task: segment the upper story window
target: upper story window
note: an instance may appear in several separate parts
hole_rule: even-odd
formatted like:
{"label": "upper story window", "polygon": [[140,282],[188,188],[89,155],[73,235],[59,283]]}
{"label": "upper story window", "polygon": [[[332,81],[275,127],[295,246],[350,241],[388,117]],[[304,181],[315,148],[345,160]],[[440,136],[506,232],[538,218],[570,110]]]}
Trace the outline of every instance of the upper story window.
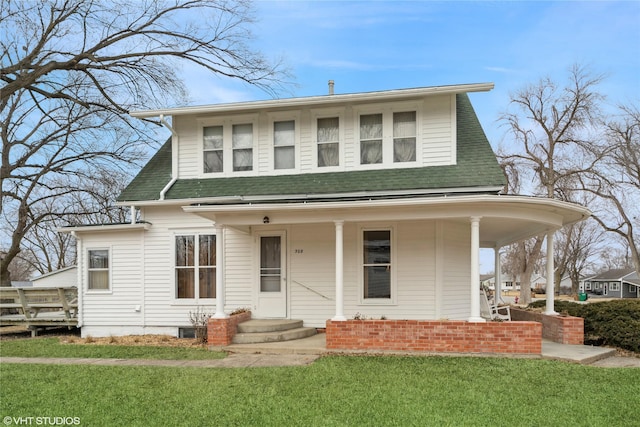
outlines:
{"label": "upper story window", "polygon": [[274,169],[295,169],[295,120],[290,120],[288,121],[276,121],[273,123],[274,129]]}
{"label": "upper story window", "polygon": [[223,172],[224,168],[223,159],[224,159],[223,152],[224,147],[223,126],[208,126],[203,128],[203,172],[208,173]]}
{"label": "upper story window", "polygon": [[369,114],[360,116],[360,152],[361,164],[371,164],[382,163],[383,159],[383,114]]}
{"label": "upper story window", "polygon": [[203,174],[231,174],[251,172],[254,168],[256,149],[254,145],[257,140],[256,131],[256,123],[257,117],[251,115],[225,118],[202,119],[202,156],[201,161]]}
{"label": "upper story window", "polygon": [[390,163],[392,158],[393,163],[416,162],[417,140],[417,130],[416,111],[410,111],[394,112],[388,111],[383,113],[371,114],[363,114],[359,116],[360,165]]}
{"label": "upper story window", "polygon": [[253,124],[239,124],[237,125],[233,125],[232,130],[233,169],[235,171],[251,171],[253,168]]}
{"label": "upper story window", "polygon": [[318,167],[323,167],[338,166],[339,164],[340,151],[339,134],[339,117],[331,117],[329,118],[321,118],[317,119],[317,163]]}
{"label": "upper story window", "polygon": [[88,290],[110,290],[110,281],[109,254],[109,250],[107,249],[88,250]]}
{"label": "upper story window", "polygon": [[393,142],[394,162],[411,162],[416,160],[416,114],[415,110],[410,112],[399,112],[393,114]]}

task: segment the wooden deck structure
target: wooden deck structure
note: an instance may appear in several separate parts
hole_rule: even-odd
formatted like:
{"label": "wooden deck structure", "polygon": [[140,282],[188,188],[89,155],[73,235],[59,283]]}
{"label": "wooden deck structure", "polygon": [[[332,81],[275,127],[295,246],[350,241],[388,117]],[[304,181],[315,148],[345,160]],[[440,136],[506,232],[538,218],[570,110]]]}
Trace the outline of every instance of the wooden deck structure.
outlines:
{"label": "wooden deck structure", "polygon": [[39,329],[65,326],[70,328],[77,327],[78,301],[77,287],[32,287],[26,288],[0,287],[0,326],[15,325],[23,325],[32,331],[32,336],[36,336]]}

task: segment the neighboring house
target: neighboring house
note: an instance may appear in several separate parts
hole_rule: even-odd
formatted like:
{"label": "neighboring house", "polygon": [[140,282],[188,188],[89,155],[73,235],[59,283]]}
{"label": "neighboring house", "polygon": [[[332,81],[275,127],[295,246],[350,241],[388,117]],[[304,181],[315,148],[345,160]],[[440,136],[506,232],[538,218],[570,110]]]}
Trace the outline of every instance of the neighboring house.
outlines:
{"label": "neighboring house", "polygon": [[34,286],[32,281],[11,281],[11,286],[14,287],[30,287]]}
{"label": "neighboring house", "polygon": [[301,318],[306,326],[324,328],[328,320],[342,321],[356,316],[397,319],[481,321],[479,293],[479,248],[495,249],[587,218],[588,209],[556,200],[504,195],[505,178],[466,93],[492,90],[493,84],[471,84],[248,102],[136,112],[132,116],[160,120],[173,134],[122,193],[118,204],[139,209],[139,223],[63,228],[77,237],[80,299],[79,322],[83,335],[100,336],[149,333],[179,334],[182,328],[190,328],[189,312],[201,307],[222,319],[237,308],[250,308],[254,318]]}
{"label": "neighboring house", "polygon": [[584,283],[585,291],[593,294],[606,296],[610,298],[640,298],[640,279],[634,268],[629,269],[612,269],[587,279]]}
{"label": "neighboring house", "polygon": [[77,266],[70,266],[41,275],[32,279],[33,285],[35,287],[71,287],[77,285]]}

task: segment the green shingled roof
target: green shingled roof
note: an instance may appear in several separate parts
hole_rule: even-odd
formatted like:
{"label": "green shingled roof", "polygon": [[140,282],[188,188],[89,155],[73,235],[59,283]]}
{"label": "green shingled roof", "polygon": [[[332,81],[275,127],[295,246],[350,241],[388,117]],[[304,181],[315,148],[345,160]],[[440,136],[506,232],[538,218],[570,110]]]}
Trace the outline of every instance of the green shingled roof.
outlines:
{"label": "green shingled roof", "polygon": [[[299,195],[304,194],[315,195],[344,193],[424,190],[430,192],[439,189],[497,187],[505,186],[505,178],[466,94],[457,94],[457,165],[446,166],[323,173],[312,173],[293,175],[191,179],[178,180],[166,194],[166,200],[177,199],[247,196]],[[167,141],[118,198],[119,201],[135,201],[158,200],[160,192],[169,181],[171,173],[171,142]]]}

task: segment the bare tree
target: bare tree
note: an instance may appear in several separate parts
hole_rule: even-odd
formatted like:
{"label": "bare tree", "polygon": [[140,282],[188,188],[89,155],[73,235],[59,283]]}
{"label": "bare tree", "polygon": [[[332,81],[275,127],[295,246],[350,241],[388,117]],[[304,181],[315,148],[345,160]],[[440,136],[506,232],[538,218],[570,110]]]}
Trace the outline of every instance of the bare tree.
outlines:
{"label": "bare tree", "polygon": [[[570,69],[567,84],[562,87],[550,78],[546,78],[511,95],[511,111],[502,115],[501,120],[506,125],[515,145],[512,152],[501,158],[504,166],[511,174],[510,180],[520,183],[531,182],[531,188],[518,188],[518,190],[551,198],[571,200],[571,192],[579,175],[592,169],[599,160],[593,153],[605,153],[593,149],[595,139],[590,136],[599,118],[602,96],[596,89],[604,77],[590,73],[587,69],[576,65]],[[541,249],[545,236],[538,236],[529,243],[520,245],[520,268],[521,289],[520,302],[525,303],[531,302],[530,283],[532,270],[542,253]]]}
{"label": "bare tree", "polygon": [[555,283],[560,283],[564,277],[569,277],[571,281],[571,293],[578,293],[580,279],[588,269],[594,272],[593,258],[601,247],[603,240],[603,231],[595,221],[591,220],[587,220],[582,222],[570,225],[558,231],[554,236],[555,242],[554,248],[555,252],[554,256],[556,268],[554,278]]}
{"label": "bare tree", "polygon": [[56,0],[22,1],[0,0],[0,83],[0,136],[2,143],[0,174],[2,217],[10,235],[3,243],[5,255],[0,263],[0,285],[8,285],[10,281],[9,265],[20,252],[23,240],[36,225],[65,215],[65,208],[46,201],[76,194],[90,193],[88,186],[97,170],[110,169],[123,170],[146,156],[146,146],[154,142],[155,136],[151,128],[129,117],[128,110],[170,105],[185,99],[185,88],[179,76],[180,63],[194,64],[211,72],[212,77],[235,78],[275,94],[287,74],[278,62],[272,63],[250,47],[252,21],[250,3],[242,0],[116,0],[104,1],[82,0]]}
{"label": "bare tree", "polygon": [[632,262],[636,270],[640,275],[640,229],[638,225],[640,220],[640,111],[636,105],[620,106],[620,115],[605,122],[605,139],[609,148],[604,152],[603,158],[596,168],[581,176],[581,188],[586,192],[597,196],[598,200],[592,207],[594,219],[607,231],[615,234],[624,241],[629,249]]}

